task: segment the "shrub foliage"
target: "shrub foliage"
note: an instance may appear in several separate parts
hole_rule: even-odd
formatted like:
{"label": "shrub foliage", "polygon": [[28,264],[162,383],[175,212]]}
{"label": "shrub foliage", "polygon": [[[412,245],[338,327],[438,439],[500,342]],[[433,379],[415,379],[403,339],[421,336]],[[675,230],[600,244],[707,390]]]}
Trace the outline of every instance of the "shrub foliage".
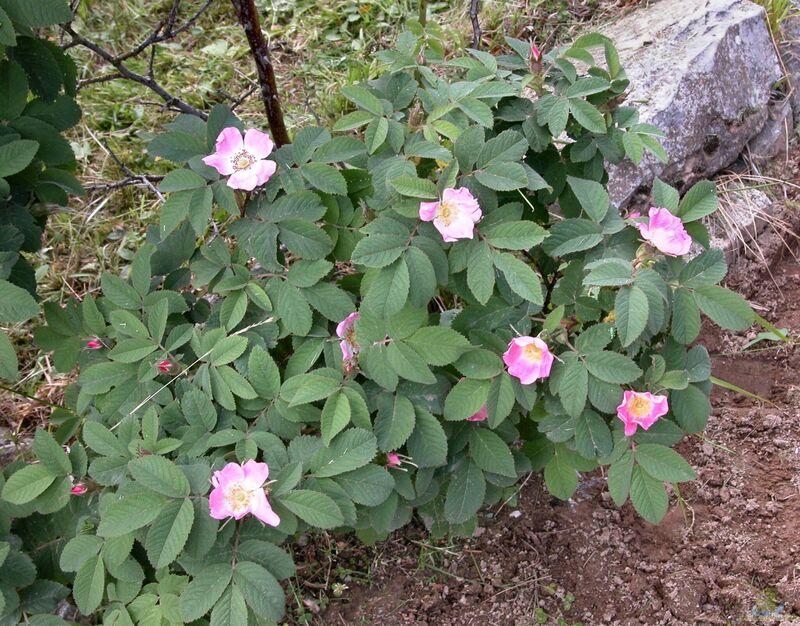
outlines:
{"label": "shrub foliage", "polygon": [[[56,428],[36,433],[33,464],[17,462],[4,471],[0,578],[17,588],[4,590],[3,624],[49,610],[69,592],[82,614],[100,611],[105,624],[270,624],[282,618],[285,598],[280,582],[294,573],[290,541],[310,529],[353,530],[365,541],[380,540],[418,515],[434,536],[472,534],[481,508],[513,496],[519,477],[540,470],[551,493],[564,500],[574,494],[580,473],[606,467],[610,494],[620,506],[629,498],[642,517],[656,523],[668,510],[666,484],[693,479],[693,471],[672,447],[686,433],[702,432],[709,414],[710,360],[703,346],[694,346],[703,313],[726,329],[749,327],[754,315],[741,297],[718,285],[727,268],[699,220],[717,209],[713,186],[702,182],[680,199],[676,190],[657,181],[652,203],[678,217],[701,251],[691,259],[665,255],[641,241],[640,218],[623,218],[608,199],[606,163],[663,154],[657,129],[639,122],[636,110],[618,105],[628,84],[611,42],[594,34],[534,59],[526,42],[508,38],[509,54],[497,57],[480,51],[443,61],[437,43],[419,29],[402,34],[396,49],[381,54],[387,69],[376,81],[342,88],[355,107],[330,130],[308,126],[272,155],[278,170],[265,185],[247,193],[235,191],[201,159],[212,152],[221,129],[242,126],[225,106],[214,107],[207,122],[182,114],[150,146],[150,154],[182,164],[160,184],[167,201],[125,276],[102,275],[102,295],[50,306],[35,339],[62,372],[80,369]],[[212,471],[254,459],[269,465],[268,499],[281,524],[267,527],[251,516],[221,524],[208,513]],[[420,220],[420,203],[439,201],[447,189],[467,189],[482,209],[472,237],[446,243],[434,222]],[[509,373],[502,357],[514,337],[538,337],[555,358],[548,375],[527,385]],[[627,437],[616,413],[626,390],[668,397],[669,413]],[[335,327],[357,310],[359,315],[343,352]],[[40,616],[29,623],[63,623]]]}

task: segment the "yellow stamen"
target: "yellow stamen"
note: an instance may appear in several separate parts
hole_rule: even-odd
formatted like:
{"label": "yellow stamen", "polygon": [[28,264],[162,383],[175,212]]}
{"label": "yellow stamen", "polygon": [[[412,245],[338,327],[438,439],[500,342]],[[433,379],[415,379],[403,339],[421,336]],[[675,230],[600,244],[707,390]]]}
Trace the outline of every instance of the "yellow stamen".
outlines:
{"label": "yellow stamen", "polygon": [[225,498],[230,509],[235,511],[239,511],[249,506],[252,496],[252,492],[244,487],[241,483],[237,483],[230,488],[225,495]]}
{"label": "yellow stamen", "polygon": [[652,409],[652,402],[646,398],[639,396],[635,396],[630,402],[628,409],[629,414],[636,418],[641,418],[649,415]]}
{"label": "yellow stamen", "polygon": [[439,202],[437,213],[437,217],[445,226],[449,226],[455,218],[457,214],[456,207],[450,203],[445,201]]}
{"label": "yellow stamen", "polygon": [[235,155],[233,159],[233,165],[234,169],[238,171],[248,169],[255,161],[254,157],[248,152],[243,150]]}
{"label": "yellow stamen", "polygon": [[543,350],[534,344],[529,344],[523,348],[523,355],[527,360],[537,362],[541,361]]}

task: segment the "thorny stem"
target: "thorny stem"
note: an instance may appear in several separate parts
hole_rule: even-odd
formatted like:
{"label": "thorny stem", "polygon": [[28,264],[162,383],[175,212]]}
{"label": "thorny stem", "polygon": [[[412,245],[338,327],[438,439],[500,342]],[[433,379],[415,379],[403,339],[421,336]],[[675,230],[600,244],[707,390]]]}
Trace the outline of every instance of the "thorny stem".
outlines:
{"label": "thorny stem", "polygon": [[473,32],[472,48],[476,50],[479,49],[481,37],[482,33],[478,17],[479,11],[479,0],[470,0],[470,16]]}
{"label": "thorny stem", "polygon": [[291,143],[283,118],[282,110],[280,104],[273,66],[270,55],[269,46],[263,34],[254,0],[231,0],[239,22],[245,32],[257,70],[262,99],[270,128],[273,140],[278,147]]}
{"label": "thorny stem", "polygon": [[426,26],[427,18],[427,12],[428,0],[419,0],[419,7],[418,20],[423,28]]}

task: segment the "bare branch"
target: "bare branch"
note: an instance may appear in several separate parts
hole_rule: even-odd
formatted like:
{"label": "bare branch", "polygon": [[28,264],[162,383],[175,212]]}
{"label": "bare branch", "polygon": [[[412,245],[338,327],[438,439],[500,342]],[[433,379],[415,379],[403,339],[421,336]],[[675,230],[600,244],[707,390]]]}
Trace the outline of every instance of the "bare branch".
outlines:
{"label": "bare branch", "polygon": [[256,65],[263,103],[269,124],[273,141],[279,146],[291,143],[285,125],[279,100],[274,71],[267,42],[263,34],[254,0],[231,0],[237,15],[237,19],[244,30]]}
{"label": "bare branch", "polygon": [[[155,78],[154,68],[156,45],[164,41],[171,40],[192,27],[214,0],[206,0],[196,12],[178,26],[178,19],[181,0],[173,0],[168,15],[157,24],[151,34],[131,50],[120,54],[113,53],[75,31],[71,23],[63,26],[62,30],[72,38],[63,45],[65,49],[80,45],[88,49],[115,69],[115,73],[80,81],[78,88],[119,78],[133,81],[146,87],[158,95],[164,102],[164,106],[169,109],[196,116],[204,120],[207,119],[207,114],[186,102],[163,87]],[[146,75],[133,71],[124,62],[143,53],[150,48],[148,71]]]}
{"label": "bare branch", "polygon": [[480,46],[480,42],[482,33],[478,17],[479,13],[479,0],[470,0],[470,16],[473,32],[472,48],[477,50]]}

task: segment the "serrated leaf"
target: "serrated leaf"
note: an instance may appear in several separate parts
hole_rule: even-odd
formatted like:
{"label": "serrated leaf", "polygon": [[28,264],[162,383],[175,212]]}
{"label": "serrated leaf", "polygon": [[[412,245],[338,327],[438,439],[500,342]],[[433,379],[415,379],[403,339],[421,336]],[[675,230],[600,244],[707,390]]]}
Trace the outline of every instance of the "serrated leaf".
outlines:
{"label": "serrated leaf", "polygon": [[194,508],[190,499],[170,501],[165,506],[149,527],[144,545],[151,564],[157,569],[168,566],[176,559],[183,549],[189,536],[194,520]]}
{"label": "serrated leaf", "polygon": [[476,427],[470,431],[469,440],[469,455],[482,470],[495,474],[516,478],[517,474],[514,464],[514,460],[508,445],[495,433],[485,428]]}
{"label": "serrated leaf", "polygon": [[448,446],[447,439],[443,428],[438,419],[427,411],[419,407],[415,407],[415,413],[416,417],[414,430],[406,443],[407,449],[413,461],[419,468],[440,467],[446,463]]}
{"label": "serrated leaf", "polygon": [[588,372],[585,365],[578,359],[573,358],[567,361],[562,377],[559,384],[559,397],[564,408],[571,417],[578,417],[582,413],[586,403],[588,392]]}
{"label": "serrated leaf", "polygon": [[618,353],[607,351],[600,351],[586,355],[586,366],[590,373],[599,379],[606,382],[616,384],[626,384],[632,382],[642,375],[641,369],[637,366],[635,362],[626,356]]}
{"label": "serrated leaf", "polygon": [[42,464],[36,464],[23,467],[10,476],[3,487],[2,498],[12,504],[21,505],[31,501],[41,494],[54,482],[57,477],[49,468]]}
{"label": "serrated leaf", "polygon": [[527,187],[528,183],[528,176],[526,171],[522,165],[518,163],[504,162],[492,162],[483,169],[475,172],[475,178],[482,184],[490,189],[497,191],[510,191]]}
{"label": "serrated leaf", "polygon": [[380,406],[373,426],[380,450],[387,452],[399,449],[406,441],[414,430],[415,424],[415,414],[413,404],[405,397],[399,394],[394,396],[393,400]]}
{"label": "serrated leaf", "polygon": [[511,290],[524,299],[534,304],[540,305],[544,304],[544,295],[542,290],[540,277],[530,266],[509,253],[495,253],[494,260],[495,267],[503,274]]}
{"label": "serrated leaf", "polygon": [[652,477],[662,481],[671,482],[681,482],[694,480],[696,476],[695,472],[682,456],[674,450],[664,445],[641,443],[635,449],[636,462]]}
{"label": "serrated leaf", "polygon": [[206,566],[196,573],[180,595],[180,602],[181,612],[184,622],[192,622],[204,616],[215,604],[227,587],[232,577],[233,573],[230,563],[219,563]]}
{"label": "serrated leaf", "polygon": [[631,501],[635,509],[643,518],[655,525],[662,520],[668,509],[668,498],[662,482],[647,474],[639,465],[633,467],[631,478],[630,493]]}
{"label": "serrated leaf", "polygon": [[445,497],[444,510],[445,519],[452,524],[459,524],[467,521],[475,515],[483,503],[486,487],[486,482],[482,471],[473,460],[465,460],[452,473]]}
{"label": "serrated leaf", "polygon": [[630,450],[626,450],[620,458],[609,467],[607,480],[609,492],[615,504],[620,507],[625,503],[629,495],[632,475],[632,471],[634,466],[633,454]]}
{"label": "serrated leaf", "polygon": [[450,391],[445,400],[444,409],[444,416],[446,420],[455,421],[465,420],[479,411],[486,403],[491,384],[489,380],[477,380],[465,378],[457,383]]}
{"label": "serrated leaf", "polygon": [[323,441],[327,447],[329,446],[333,438],[349,424],[351,417],[350,403],[346,395],[339,391],[328,397],[322,410],[320,427]]}
{"label": "serrated leaf", "polygon": [[718,325],[725,329],[739,331],[747,329],[753,324],[755,317],[753,310],[742,296],[726,288],[714,285],[705,285],[695,289],[693,295],[695,301],[702,311]]}
{"label": "serrated leaf", "polygon": [[78,609],[85,615],[91,615],[99,606],[102,601],[105,588],[105,569],[102,561],[99,556],[93,556],[84,563],[76,575],[73,585],[73,596]]}
{"label": "serrated leaf", "polygon": [[155,519],[163,506],[164,500],[160,495],[148,492],[134,494],[116,498],[106,507],[101,518],[97,531],[97,535],[108,538],[120,536],[147,525]]}
{"label": "serrated leaf", "polygon": [[315,491],[303,489],[290,492],[279,499],[280,503],[311,526],[322,529],[331,529],[342,525],[344,521],[341,511],[333,499],[325,494]]}
{"label": "serrated leaf", "polygon": [[636,284],[618,290],[615,302],[615,311],[616,315],[615,324],[622,346],[626,347],[639,338],[646,328],[649,316],[649,303],[646,295]]}
{"label": "serrated leaf", "polygon": [[190,492],[189,483],[185,476],[172,461],[164,457],[155,455],[149,455],[129,461],[129,469],[134,479],[150,489],[165,496],[178,498],[188,496]]}

